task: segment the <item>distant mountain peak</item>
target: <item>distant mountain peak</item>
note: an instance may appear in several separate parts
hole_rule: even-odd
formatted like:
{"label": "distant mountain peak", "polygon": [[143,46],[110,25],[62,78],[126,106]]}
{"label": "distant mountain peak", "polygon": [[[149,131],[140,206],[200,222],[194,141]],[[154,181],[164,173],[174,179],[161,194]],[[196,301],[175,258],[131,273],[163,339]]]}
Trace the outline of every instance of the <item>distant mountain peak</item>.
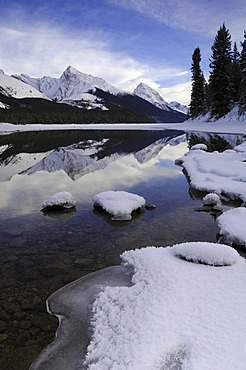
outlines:
{"label": "distant mountain peak", "polygon": [[149,102],[159,108],[163,110],[170,111],[176,111],[181,113],[188,114],[188,107],[179,103],[175,101],[173,101],[170,103],[166,102],[161,95],[157,91],[146,84],[144,83],[140,83],[136,88],[134,91],[134,94]]}
{"label": "distant mountain peak", "polygon": [[143,82],[139,84],[134,91],[134,94],[138,96],[156,106],[161,109],[168,111],[170,111],[173,109],[169,107],[169,105],[156,90],[152,88]]}

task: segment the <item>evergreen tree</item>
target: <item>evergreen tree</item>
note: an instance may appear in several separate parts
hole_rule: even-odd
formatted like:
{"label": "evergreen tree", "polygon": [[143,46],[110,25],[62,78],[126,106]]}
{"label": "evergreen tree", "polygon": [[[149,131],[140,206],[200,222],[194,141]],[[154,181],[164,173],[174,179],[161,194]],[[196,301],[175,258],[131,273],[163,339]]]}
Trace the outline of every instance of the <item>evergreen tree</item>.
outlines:
{"label": "evergreen tree", "polygon": [[238,52],[237,45],[235,42],[234,45],[232,60],[232,64],[230,72],[231,88],[231,93],[232,103],[236,103],[238,104],[240,96],[241,85],[242,75],[240,59],[240,53]]}
{"label": "evergreen tree", "polygon": [[239,113],[242,114],[246,112],[246,31],[244,31],[244,41],[241,43],[242,49],[240,57],[240,61],[241,71],[242,75],[240,92],[239,109]]}
{"label": "evergreen tree", "polygon": [[212,58],[210,61],[210,66],[211,70],[210,75],[209,84],[211,100],[211,117],[219,118],[227,114],[230,110],[232,97],[230,76],[230,72],[232,64],[231,47],[231,36],[228,29],[227,30],[225,24],[222,25],[218,31],[213,44],[212,49]]}
{"label": "evergreen tree", "polygon": [[211,109],[211,102],[210,89],[209,85],[205,80],[204,89],[204,105],[203,112],[206,113],[210,111]]}
{"label": "evergreen tree", "polygon": [[199,47],[194,50],[194,52],[192,56],[192,64],[191,69],[192,75],[191,80],[192,78],[192,84],[191,99],[189,107],[191,117],[194,118],[203,113],[204,105],[204,87],[205,81],[203,73],[200,66],[201,59],[201,55]]}

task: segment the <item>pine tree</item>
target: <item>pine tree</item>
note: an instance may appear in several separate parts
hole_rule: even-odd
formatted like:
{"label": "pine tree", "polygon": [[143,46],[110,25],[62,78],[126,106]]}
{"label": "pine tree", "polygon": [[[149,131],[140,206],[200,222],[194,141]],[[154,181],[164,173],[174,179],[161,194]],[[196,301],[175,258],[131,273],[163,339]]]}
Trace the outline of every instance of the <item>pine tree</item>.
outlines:
{"label": "pine tree", "polygon": [[222,25],[218,31],[213,44],[212,49],[212,60],[210,60],[210,66],[211,70],[210,75],[209,84],[211,100],[211,117],[219,118],[227,114],[230,110],[232,97],[230,76],[230,72],[232,64],[231,47],[231,36],[228,29],[227,30],[225,24]]}
{"label": "pine tree", "polygon": [[246,31],[244,31],[244,41],[241,43],[242,49],[240,56],[240,61],[241,71],[242,75],[240,92],[239,109],[239,114],[244,114],[246,111]]}
{"label": "pine tree", "polygon": [[209,85],[205,80],[204,89],[204,106],[203,110],[204,114],[210,112],[211,108],[211,102],[210,89]]}
{"label": "pine tree", "polygon": [[238,52],[237,45],[235,42],[234,45],[232,60],[232,64],[230,72],[231,89],[231,93],[232,103],[234,103],[238,104],[239,102],[241,86],[242,74],[240,59],[240,53]]}
{"label": "pine tree", "polygon": [[194,50],[194,52],[192,56],[192,64],[191,69],[192,75],[191,80],[192,78],[192,84],[191,99],[189,107],[191,117],[194,118],[203,113],[204,105],[204,89],[205,81],[203,73],[200,66],[201,59],[201,55],[199,47]]}

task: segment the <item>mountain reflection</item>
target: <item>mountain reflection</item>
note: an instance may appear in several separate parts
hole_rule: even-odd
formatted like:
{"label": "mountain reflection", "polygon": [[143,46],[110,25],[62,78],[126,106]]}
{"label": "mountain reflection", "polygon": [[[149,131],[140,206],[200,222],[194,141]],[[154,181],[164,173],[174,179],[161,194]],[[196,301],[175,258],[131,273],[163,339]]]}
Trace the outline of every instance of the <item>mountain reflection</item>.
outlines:
{"label": "mountain reflection", "polygon": [[[76,137],[73,133],[70,138],[71,144],[64,146],[60,146],[59,143],[69,142],[68,137],[65,141],[63,137],[59,140],[55,135],[58,133],[53,133],[53,145],[50,140],[51,132],[43,138],[41,133],[38,133],[38,137],[31,138],[28,132],[26,137],[22,132],[20,137],[8,135],[0,153],[0,165],[4,167],[10,164],[17,167],[15,174],[25,174],[30,175],[40,171],[45,171],[50,173],[62,170],[73,180],[75,180],[86,174],[101,170],[105,168],[110,164],[120,158],[132,153],[139,163],[144,163],[155,157],[167,144],[176,145],[182,142],[186,141],[186,135],[179,131],[165,130],[167,131],[96,131],[89,131],[80,132],[77,138],[84,138],[78,142],[75,142]],[[69,137],[70,132],[63,132],[63,135]],[[29,153],[28,162],[24,159]],[[20,170],[20,165],[25,168]]]}

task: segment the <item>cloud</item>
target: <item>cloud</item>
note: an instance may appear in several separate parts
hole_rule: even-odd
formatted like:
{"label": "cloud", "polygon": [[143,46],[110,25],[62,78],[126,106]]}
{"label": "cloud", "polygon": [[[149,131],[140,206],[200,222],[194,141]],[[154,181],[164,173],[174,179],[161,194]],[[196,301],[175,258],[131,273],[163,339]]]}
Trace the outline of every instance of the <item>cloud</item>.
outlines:
{"label": "cloud", "polygon": [[126,52],[116,51],[112,50],[111,40],[100,30],[82,30],[76,33],[73,31],[56,26],[52,26],[48,23],[38,21],[30,23],[26,20],[20,20],[18,21],[13,19],[12,22],[2,23],[0,27],[1,39],[1,46],[0,65],[6,74],[15,74],[25,73],[34,77],[40,77],[44,75],[48,75],[54,77],[59,77],[64,70],[70,65],[85,73],[104,78],[108,83],[128,91],[133,91],[139,82],[144,82],[159,86],[158,81],[165,81],[170,80],[170,76],[174,79],[178,79],[188,72],[167,65],[163,62],[161,66],[156,64],[152,61],[142,62],[130,56]]}
{"label": "cloud", "polygon": [[180,83],[172,86],[161,88],[159,90],[160,94],[165,98],[163,99],[168,99],[169,102],[174,101],[176,101],[187,106],[190,102],[191,86],[191,82],[186,82],[184,83]]}
{"label": "cloud", "polygon": [[217,31],[220,25],[225,22],[230,31],[233,35],[235,39],[241,40],[245,26],[246,13],[245,0],[236,0],[231,2],[222,0],[196,0],[152,0],[151,2],[148,0],[108,0],[108,2],[112,4],[128,10],[132,10],[140,13],[145,16],[150,17],[168,26],[178,29],[182,29],[191,32],[203,34],[205,36],[214,35]]}

